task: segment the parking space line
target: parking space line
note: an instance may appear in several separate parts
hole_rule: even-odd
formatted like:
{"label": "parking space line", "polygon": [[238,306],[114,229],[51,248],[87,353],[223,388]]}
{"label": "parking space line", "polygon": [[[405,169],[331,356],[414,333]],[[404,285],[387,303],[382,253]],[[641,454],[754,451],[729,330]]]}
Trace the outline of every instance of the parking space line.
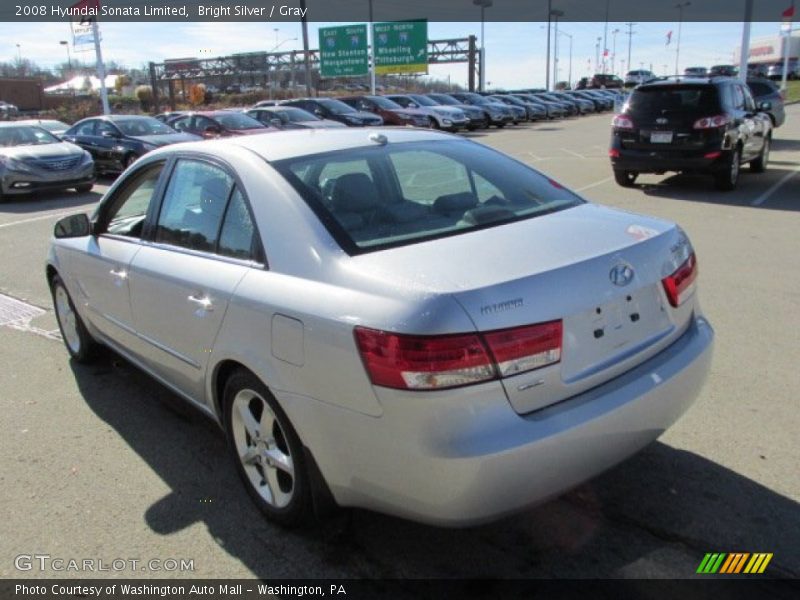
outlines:
{"label": "parking space line", "polygon": [[58,213],[52,213],[15,221],[0,224],[0,229],[13,226],[47,219],[59,217],[66,216],[74,212],[60,212]]}
{"label": "parking space line", "polygon": [[786,174],[778,181],[774,184],[760,196],[751,202],[751,206],[760,206],[767,200],[780,188],[800,172],[800,167],[795,167],[795,169]]}
{"label": "parking space line", "polygon": [[608,177],[603,179],[584,186],[580,187],[574,189],[575,192],[579,192],[587,190],[604,184],[609,182],[613,180],[613,177]]}
{"label": "parking space line", "polygon": [[572,155],[579,158],[583,159],[587,158],[583,155],[565,148],[560,148],[560,150],[564,152]]}

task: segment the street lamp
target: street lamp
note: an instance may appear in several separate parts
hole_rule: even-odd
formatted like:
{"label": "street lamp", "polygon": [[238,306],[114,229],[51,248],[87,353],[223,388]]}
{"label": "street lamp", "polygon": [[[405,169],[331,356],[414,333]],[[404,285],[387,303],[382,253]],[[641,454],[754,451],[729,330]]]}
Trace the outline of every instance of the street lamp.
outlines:
{"label": "street lamp", "polygon": [[481,36],[480,59],[480,76],[479,85],[480,91],[484,91],[486,79],[485,76],[485,69],[486,65],[485,58],[485,9],[491,7],[493,4],[493,0],[473,0],[473,4],[481,8]]}
{"label": "street lamp", "polygon": [[[566,32],[562,30],[557,30],[557,35],[563,35],[568,37],[570,41],[569,44],[569,64],[568,77],[570,84],[570,88],[572,83],[572,55],[573,35]],[[591,62],[589,58],[589,70],[591,70]],[[543,29],[547,26],[542,25],[539,27]]]}
{"label": "street lamp", "polygon": [[70,72],[72,71],[71,56],[69,48],[69,42],[65,40],[61,40],[58,44],[65,46],[66,48],[68,59],[68,68]]}
{"label": "street lamp", "polygon": [[681,32],[683,17],[683,9],[691,5],[691,1],[687,0],[687,1],[676,4],[675,6],[679,11],[678,31],[678,35],[676,51],[675,74],[676,76],[679,75],[679,61],[681,38]]}
{"label": "street lamp", "polygon": [[616,34],[620,33],[620,29],[616,28],[612,31],[612,44],[611,67],[611,73],[615,75],[615,69],[616,47]]}
{"label": "street lamp", "polygon": [[564,16],[564,11],[556,9],[552,9],[550,12],[551,17],[553,17],[555,22],[554,47],[553,88],[555,90],[558,82],[559,59],[558,54],[558,19]]}
{"label": "street lamp", "polygon": [[17,43],[16,45],[18,52],[18,60],[21,64],[22,61],[21,52],[21,44]]}
{"label": "street lamp", "polygon": [[600,72],[599,63],[599,50],[602,39],[603,38],[598,36],[596,39],[596,44],[595,48],[596,52],[595,69],[595,73],[599,73]]}

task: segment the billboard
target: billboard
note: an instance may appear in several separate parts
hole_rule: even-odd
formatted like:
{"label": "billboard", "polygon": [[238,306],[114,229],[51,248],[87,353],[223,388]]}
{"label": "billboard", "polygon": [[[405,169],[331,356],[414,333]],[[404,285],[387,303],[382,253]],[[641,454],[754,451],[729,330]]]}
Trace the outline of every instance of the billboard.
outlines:
{"label": "billboard", "polygon": [[373,24],[373,39],[375,47],[375,72],[379,74],[400,73],[428,73],[428,57],[427,50],[428,46],[427,21],[423,20],[398,22],[380,23]]}
{"label": "billboard", "polygon": [[319,42],[320,74],[322,78],[331,77],[363,76],[368,74],[369,70],[368,59],[367,26],[363,24],[323,28],[319,28]]}

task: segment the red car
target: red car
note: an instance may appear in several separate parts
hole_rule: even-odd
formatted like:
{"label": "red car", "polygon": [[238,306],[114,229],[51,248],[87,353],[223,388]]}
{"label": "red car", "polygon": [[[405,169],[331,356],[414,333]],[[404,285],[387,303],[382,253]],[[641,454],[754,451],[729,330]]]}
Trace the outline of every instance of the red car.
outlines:
{"label": "red car", "polygon": [[181,132],[192,133],[207,138],[213,138],[255,134],[278,131],[278,129],[266,125],[242,112],[230,110],[219,110],[217,111],[193,112],[181,115],[168,121],[168,125]]}
{"label": "red car", "polygon": [[370,112],[378,115],[383,118],[385,125],[398,125],[402,126],[409,125],[420,127],[429,127],[429,122],[428,118],[422,111],[404,108],[395,102],[382,96],[363,95],[339,98],[337,99],[360,111]]}

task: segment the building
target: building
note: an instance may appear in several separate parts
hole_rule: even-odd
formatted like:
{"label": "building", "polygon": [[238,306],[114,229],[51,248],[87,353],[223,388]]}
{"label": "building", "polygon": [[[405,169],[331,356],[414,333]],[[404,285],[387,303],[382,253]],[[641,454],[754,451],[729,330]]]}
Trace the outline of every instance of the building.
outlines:
{"label": "building", "polygon": [[[772,64],[783,60],[783,43],[786,38],[781,35],[777,34],[772,36],[766,36],[752,39],[750,45],[750,50],[747,63],[767,63]],[[789,58],[800,58],[800,31],[796,31],[788,38],[789,44]],[[737,46],[734,52],[734,64],[739,64],[741,53],[741,46]]]}

